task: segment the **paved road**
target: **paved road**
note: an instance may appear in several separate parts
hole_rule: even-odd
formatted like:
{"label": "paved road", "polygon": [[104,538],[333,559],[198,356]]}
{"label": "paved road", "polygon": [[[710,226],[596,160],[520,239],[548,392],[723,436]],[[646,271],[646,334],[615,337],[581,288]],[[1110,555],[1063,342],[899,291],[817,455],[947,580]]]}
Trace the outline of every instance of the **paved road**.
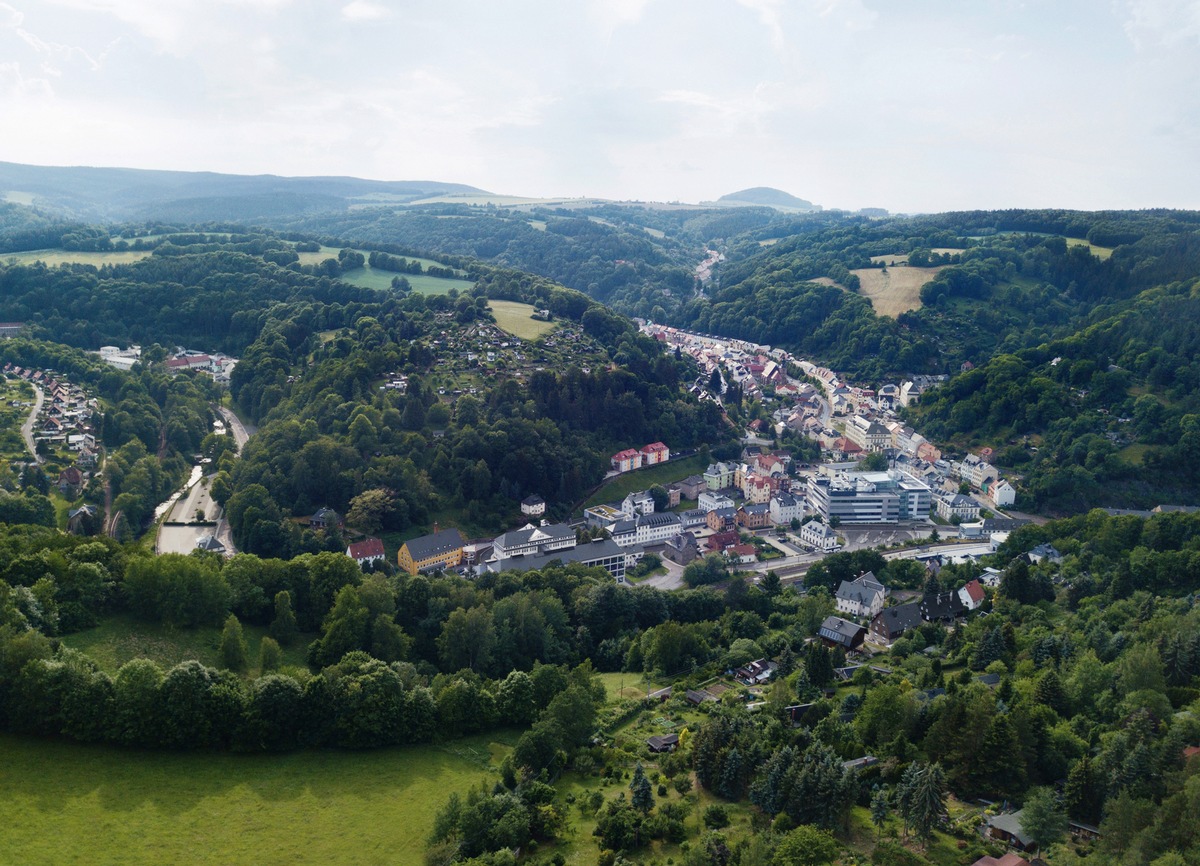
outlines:
{"label": "paved road", "polygon": [[217,520],[221,515],[221,510],[210,498],[207,485],[197,480],[175,504],[167,518],[168,521],[189,525],[168,525],[165,521],[159,528],[157,543],[158,553],[189,553],[195,549],[197,541],[204,535],[213,534],[218,527],[194,523],[197,509],[203,509],[206,520]]}
{"label": "paved road", "polygon": [[232,410],[222,406],[216,407],[220,413],[225,419],[229,429],[233,436],[238,447],[239,454],[248,439],[256,430],[252,425],[248,427],[238,417]]}
{"label": "paved road", "polygon": [[31,383],[35,392],[35,400],[33,408],[29,416],[21,428],[21,432],[30,453],[38,463],[44,462],[42,458],[36,454],[36,444],[33,437],[33,428],[44,401],[44,392],[38,385]]}

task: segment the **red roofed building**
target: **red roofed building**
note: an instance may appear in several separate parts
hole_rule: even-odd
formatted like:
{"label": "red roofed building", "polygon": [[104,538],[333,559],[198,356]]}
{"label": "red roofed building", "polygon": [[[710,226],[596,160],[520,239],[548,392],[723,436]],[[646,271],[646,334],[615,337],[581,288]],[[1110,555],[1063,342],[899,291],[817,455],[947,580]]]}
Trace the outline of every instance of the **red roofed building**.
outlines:
{"label": "red roofed building", "polygon": [[618,472],[625,472],[634,469],[640,468],[642,464],[642,455],[640,451],[633,449],[626,449],[613,455],[610,461],[612,468]]}
{"label": "red roofed building", "polygon": [[984,601],[986,597],[983,588],[977,579],[972,579],[963,587],[958,592],[961,601],[968,611],[977,609]]}
{"label": "red roofed building", "polygon": [[668,446],[661,442],[656,442],[647,445],[641,449],[640,453],[641,457],[641,462],[643,466],[649,466],[669,461],[670,453]]}
{"label": "red roofed building", "polygon": [[749,564],[754,563],[757,559],[757,549],[754,545],[746,544],[738,544],[733,546],[726,551],[727,555],[741,564]]}
{"label": "red roofed building", "polygon": [[349,545],[346,551],[346,555],[353,559],[361,568],[370,563],[382,563],[386,557],[383,543],[379,538],[369,538]]}
{"label": "red roofed building", "polygon": [[862,448],[856,443],[845,437],[841,437],[836,440],[833,445],[833,450],[848,455],[862,453]]}

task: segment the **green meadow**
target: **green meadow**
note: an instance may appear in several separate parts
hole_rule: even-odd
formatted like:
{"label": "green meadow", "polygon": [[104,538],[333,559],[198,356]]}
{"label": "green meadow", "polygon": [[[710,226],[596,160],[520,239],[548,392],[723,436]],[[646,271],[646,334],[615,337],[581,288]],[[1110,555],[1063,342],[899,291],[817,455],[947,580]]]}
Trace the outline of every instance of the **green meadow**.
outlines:
{"label": "green meadow", "polygon": [[331,750],[271,755],[148,752],[0,735],[0,862],[33,866],[68,864],[151,866],[163,864],[259,864],[263,866],[418,864],[436,813],[451,792],[462,792],[497,777],[496,768],[515,740],[515,732],[460,740],[446,746],[418,746],[357,752]]}
{"label": "green meadow", "polygon": [[531,315],[535,308],[531,305],[508,301],[493,300],[488,303],[496,319],[496,323],[499,328],[522,339],[532,341],[552,331],[557,327],[556,323],[532,319]]}

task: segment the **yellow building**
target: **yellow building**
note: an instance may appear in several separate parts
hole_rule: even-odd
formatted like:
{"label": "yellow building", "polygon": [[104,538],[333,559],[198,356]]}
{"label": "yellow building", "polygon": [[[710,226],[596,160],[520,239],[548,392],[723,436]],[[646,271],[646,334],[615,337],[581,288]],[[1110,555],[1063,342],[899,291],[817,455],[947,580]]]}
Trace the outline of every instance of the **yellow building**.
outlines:
{"label": "yellow building", "polygon": [[458,567],[463,561],[464,540],[458,529],[453,528],[406,541],[398,553],[398,564],[400,568],[413,575],[423,572]]}

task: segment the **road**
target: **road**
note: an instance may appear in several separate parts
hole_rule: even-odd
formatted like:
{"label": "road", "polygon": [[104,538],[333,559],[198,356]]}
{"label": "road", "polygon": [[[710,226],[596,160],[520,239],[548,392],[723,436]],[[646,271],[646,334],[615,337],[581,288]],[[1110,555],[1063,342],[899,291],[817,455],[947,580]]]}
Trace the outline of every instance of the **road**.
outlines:
{"label": "road", "polygon": [[44,392],[38,385],[31,383],[35,393],[35,399],[34,406],[29,416],[21,428],[21,432],[30,453],[38,463],[44,462],[42,458],[36,454],[36,444],[33,437],[33,427],[42,407],[44,400]]}
{"label": "road", "polygon": [[221,518],[221,509],[210,499],[207,482],[212,476],[193,483],[176,502],[165,520],[159,527],[156,545],[158,553],[189,553],[194,550],[199,539],[205,535],[214,534],[216,528],[211,525],[194,523],[197,510],[203,510],[207,522]]}
{"label": "road", "polygon": [[227,425],[235,440],[240,454],[248,438],[256,432],[256,428],[252,426],[248,428],[243,423],[233,411],[223,406],[216,406],[218,412],[225,418]]}

